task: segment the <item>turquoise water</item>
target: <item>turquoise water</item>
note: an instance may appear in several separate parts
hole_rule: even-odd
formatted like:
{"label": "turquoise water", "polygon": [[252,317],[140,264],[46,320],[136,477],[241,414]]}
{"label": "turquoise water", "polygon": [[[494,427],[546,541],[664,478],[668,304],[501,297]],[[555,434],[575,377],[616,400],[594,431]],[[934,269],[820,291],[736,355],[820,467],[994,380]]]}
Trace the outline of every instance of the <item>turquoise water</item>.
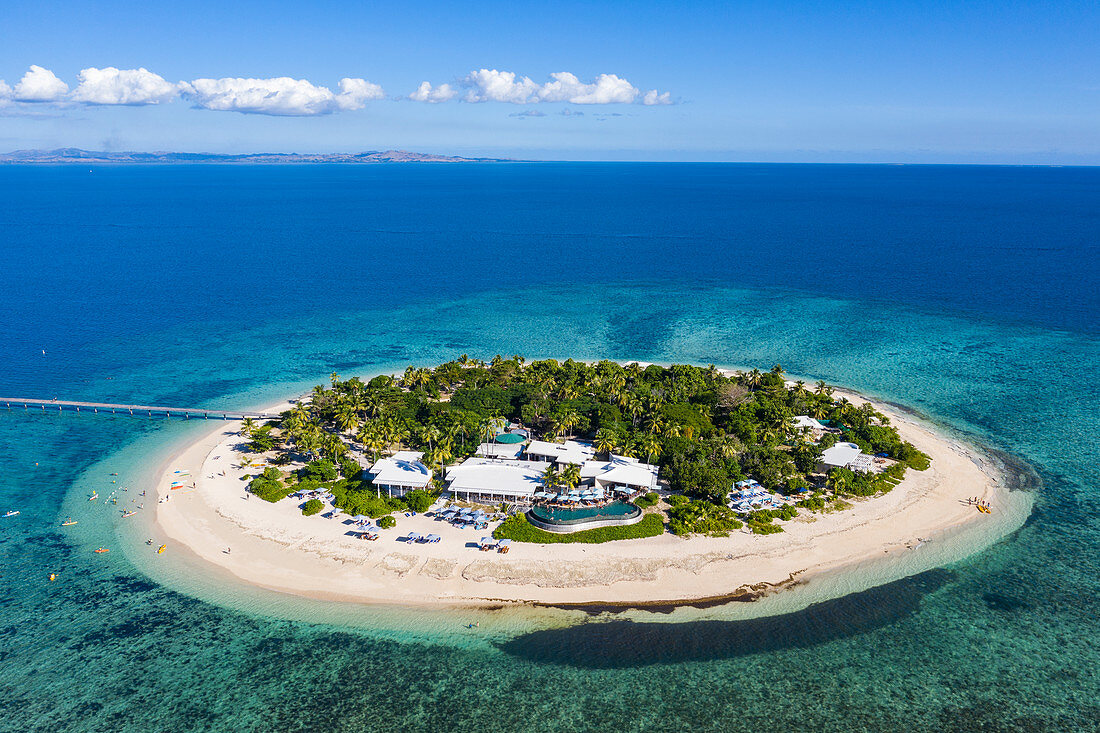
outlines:
{"label": "turquoise water", "polygon": [[629,503],[616,501],[609,504],[597,507],[556,508],[544,507],[535,507],[530,511],[538,518],[557,523],[570,523],[580,520],[599,518],[617,518],[636,515],[639,511],[637,507]]}
{"label": "turquoise water", "polygon": [[[141,488],[175,447],[203,432],[203,424],[142,418],[0,412],[0,509],[20,508],[20,516],[0,519],[0,730],[772,730],[1093,730],[1100,715],[1100,474],[1095,451],[1100,430],[1100,312],[1097,293],[1100,172],[1087,170],[757,166],[524,166],[495,168],[265,169],[1,169],[0,252],[0,393],[154,403],[262,407],[329,378],[429,365],[461,353],[679,361],[766,368],[779,361],[790,373],[835,382],[913,407],[946,428],[1022,459],[1038,480],[1034,513],[1019,531],[966,560],[806,608],[761,618],[683,620],[659,613],[640,617],[497,613],[473,631],[462,613],[338,606],[249,589],[176,553],[155,557],[143,543],[146,526],[84,499],[92,489]],[[81,522],[69,531],[56,526],[69,513]]]}

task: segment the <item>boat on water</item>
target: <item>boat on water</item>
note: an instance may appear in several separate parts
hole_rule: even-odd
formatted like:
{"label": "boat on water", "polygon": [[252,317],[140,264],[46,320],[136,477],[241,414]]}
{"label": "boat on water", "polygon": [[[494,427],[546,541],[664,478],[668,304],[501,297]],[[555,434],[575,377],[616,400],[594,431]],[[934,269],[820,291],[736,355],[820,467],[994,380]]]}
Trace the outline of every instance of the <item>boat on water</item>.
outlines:
{"label": "boat on water", "polygon": [[56,573],[52,573],[48,576],[50,581],[55,581],[58,577]]}
{"label": "boat on water", "polygon": [[162,554],[166,549],[166,545],[162,544],[157,550],[157,554]]}
{"label": "boat on water", "polygon": [[109,550],[110,549],[101,547],[94,550],[95,553],[100,554],[109,552]]}
{"label": "boat on water", "polygon": [[7,511],[4,516],[7,517],[15,516],[20,514],[20,510],[13,510],[11,511]]}
{"label": "boat on water", "polygon": [[138,512],[134,511],[128,511],[123,513],[122,518],[127,518],[136,514]]}
{"label": "boat on water", "polygon": [[98,493],[94,491],[93,491],[92,495],[87,499],[90,501],[95,501],[98,497]]}
{"label": "boat on water", "polygon": [[78,522],[75,520],[70,519],[72,518],[67,518],[66,521],[62,522],[61,526],[63,526],[63,527],[76,525]]}

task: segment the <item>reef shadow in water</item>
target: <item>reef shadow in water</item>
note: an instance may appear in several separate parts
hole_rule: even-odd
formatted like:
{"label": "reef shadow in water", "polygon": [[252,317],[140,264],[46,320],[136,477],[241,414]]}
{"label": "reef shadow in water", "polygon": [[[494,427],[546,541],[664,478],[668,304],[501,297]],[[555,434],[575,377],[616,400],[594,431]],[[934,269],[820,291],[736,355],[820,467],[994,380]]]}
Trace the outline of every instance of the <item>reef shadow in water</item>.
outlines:
{"label": "reef shadow in water", "polygon": [[911,615],[919,609],[922,597],[937,590],[954,577],[954,572],[943,569],[934,569],[904,579],[839,598],[817,603],[794,613],[737,621],[707,621],[670,623],[617,620],[604,622],[594,621],[566,628],[542,630],[519,636],[497,645],[505,653],[531,661],[562,664],[583,668],[622,668],[721,659],[807,647],[853,636],[887,626]]}

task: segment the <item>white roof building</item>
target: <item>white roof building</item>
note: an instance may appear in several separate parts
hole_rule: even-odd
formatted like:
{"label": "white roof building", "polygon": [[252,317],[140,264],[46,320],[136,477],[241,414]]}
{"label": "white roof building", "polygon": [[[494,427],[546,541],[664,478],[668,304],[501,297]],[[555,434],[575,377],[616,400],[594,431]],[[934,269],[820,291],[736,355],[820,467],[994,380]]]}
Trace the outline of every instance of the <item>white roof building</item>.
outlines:
{"label": "white roof building", "polygon": [[449,467],[446,472],[449,490],[455,497],[468,500],[477,498],[492,501],[529,501],[533,493],[542,489],[542,468],[529,461],[483,458],[468,458],[460,465]]}
{"label": "white roof building", "polygon": [[577,441],[569,440],[564,443],[556,443],[532,440],[525,450],[525,454],[528,460],[548,462],[555,462],[561,464],[573,463],[579,465],[595,457],[595,450],[591,445]]}
{"label": "white roof building", "polygon": [[380,459],[368,471],[369,478],[379,490],[386,490],[389,495],[401,496],[407,491],[414,489],[424,489],[431,481],[433,472],[421,462],[424,453],[413,451],[399,451],[391,457]]}
{"label": "white roof building", "polygon": [[510,444],[500,443],[481,443],[477,449],[475,455],[479,457],[489,458],[510,459],[518,459],[523,450],[523,443]]}
{"label": "white roof building", "polygon": [[807,428],[813,430],[821,430],[822,426],[817,420],[810,416],[801,415],[793,417],[792,419],[795,429]]}
{"label": "white roof building", "polygon": [[611,489],[622,488],[634,490],[650,490],[657,487],[658,466],[641,463],[630,457],[612,455],[609,461],[590,460],[581,465],[581,474],[582,480],[592,479],[597,488]]}
{"label": "white roof building", "polygon": [[[857,444],[846,442],[839,442],[823,451],[821,461],[827,468],[838,467],[846,467],[855,470],[868,470],[870,463],[870,456],[865,456]],[[862,458],[866,458],[867,468],[857,468],[865,462]]]}

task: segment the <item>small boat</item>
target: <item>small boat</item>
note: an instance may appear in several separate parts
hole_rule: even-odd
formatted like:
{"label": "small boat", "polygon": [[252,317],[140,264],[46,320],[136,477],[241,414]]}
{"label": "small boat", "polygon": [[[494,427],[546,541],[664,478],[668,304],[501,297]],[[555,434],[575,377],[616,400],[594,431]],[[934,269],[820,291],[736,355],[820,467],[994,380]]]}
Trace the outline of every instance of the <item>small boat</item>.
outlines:
{"label": "small boat", "polygon": [[95,501],[98,497],[98,493],[94,491],[93,491],[92,495],[87,499],[90,501]]}
{"label": "small boat", "polygon": [[62,527],[76,525],[78,522],[75,520],[70,519],[72,518],[67,518],[61,525]]}
{"label": "small boat", "polygon": [[56,581],[57,577],[58,577],[56,573],[51,573],[49,576],[49,580],[52,581]]}
{"label": "small boat", "polygon": [[132,511],[123,512],[122,518],[127,518],[135,515],[138,512],[130,510]]}
{"label": "small boat", "polygon": [[166,549],[166,545],[162,544],[157,550],[157,554],[162,554]]}
{"label": "small boat", "polygon": [[15,516],[20,514],[20,510],[13,510],[11,511],[7,511],[4,516],[7,517]]}
{"label": "small boat", "polygon": [[93,551],[97,554],[100,554],[109,552],[109,549],[107,548],[100,547]]}

